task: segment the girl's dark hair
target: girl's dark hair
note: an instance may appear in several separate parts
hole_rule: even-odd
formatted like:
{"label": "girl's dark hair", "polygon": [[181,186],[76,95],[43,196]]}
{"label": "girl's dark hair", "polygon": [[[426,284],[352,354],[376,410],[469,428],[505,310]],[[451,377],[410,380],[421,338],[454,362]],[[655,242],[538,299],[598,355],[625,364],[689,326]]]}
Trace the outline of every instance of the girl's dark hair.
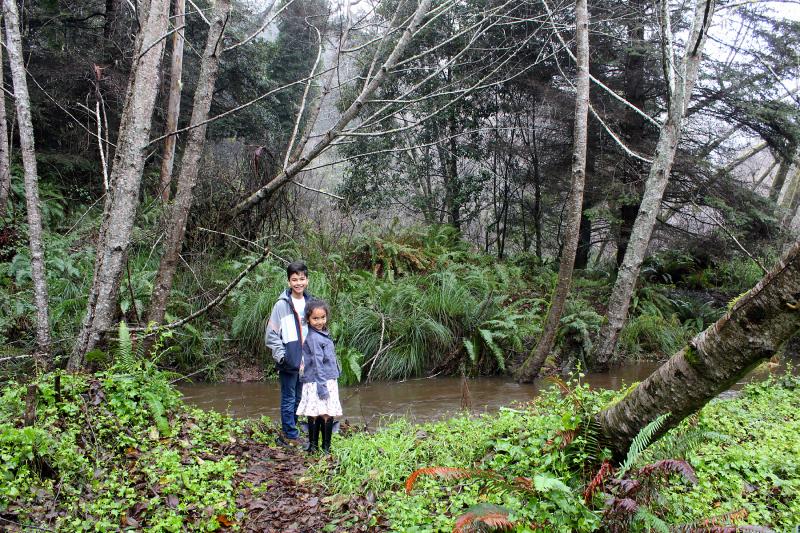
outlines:
{"label": "girl's dark hair", "polygon": [[305,316],[307,323],[310,318],[314,310],[319,309],[323,309],[325,312],[327,317],[330,317],[330,310],[327,302],[321,299],[311,299],[307,301],[305,309]]}
{"label": "girl's dark hair", "polygon": [[301,274],[308,277],[308,269],[304,262],[300,261],[295,261],[287,264],[287,279],[291,277],[294,274]]}

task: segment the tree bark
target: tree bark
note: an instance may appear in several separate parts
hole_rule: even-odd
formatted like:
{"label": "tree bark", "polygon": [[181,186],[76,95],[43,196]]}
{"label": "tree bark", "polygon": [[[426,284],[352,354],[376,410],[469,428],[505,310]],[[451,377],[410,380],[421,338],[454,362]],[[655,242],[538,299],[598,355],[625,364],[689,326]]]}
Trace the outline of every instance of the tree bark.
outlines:
{"label": "tree bark", "polygon": [[599,413],[596,418],[601,429],[602,443],[610,448],[617,458],[624,457],[632,441],[642,428],[660,415],[669,412],[669,416],[660,431],[659,436],[702,407],[721,392],[727,389],[756,365],[775,354],[782,344],[800,328],[800,302],[796,299],[800,294],[800,241],[797,241],[778,265],[751,290],[737,300],[729,312],[698,336],[617,403]]}
{"label": "tree bark", "polygon": [[[591,248],[592,223],[591,219],[583,214],[581,216],[578,242],[574,267],[577,269],[586,269],[588,265]],[[588,208],[585,204],[581,211],[584,211]]]}
{"label": "tree bark", "polygon": [[[661,129],[653,160],[646,183],[643,197],[623,262],[619,269],[609,302],[606,321],[600,332],[600,339],[594,352],[594,364],[599,369],[606,369],[615,349],[619,334],[625,322],[630,302],[644,257],[656,222],[664,192],[668,182],[681,131],[682,120],[685,114],[697,76],[706,35],[713,14],[714,0],[696,0],[692,27],[679,73],[672,72],[671,59],[667,59],[669,105],[667,118]],[[662,4],[662,19],[668,24],[668,7]],[[673,57],[672,46],[667,44],[665,56]],[[671,36],[671,28],[662,28],[662,34]]]}
{"label": "tree bark", "polygon": [[96,247],[96,256],[93,280],[88,297],[86,316],[68,365],[73,371],[83,367],[85,354],[96,346],[105,332],[110,329],[115,316],[120,278],[125,262],[139,199],[139,192],[151,128],[152,116],[158,88],[160,66],[165,46],[164,39],[168,27],[169,0],[150,0],[149,4],[143,4],[140,13],[142,24],[134,47],[133,62],[117,142],[103,216]]}
{"label": "tree bark", "polygon": [[[189,130],[186,146],[178,176],[176,194],[170,210],[170,215],[166,223],[166,234],[163,253],[155,280],[148,313],[148,321],[160,325],[165,315],[167,302],[172,286],[185,234],[187,220],[193,201],[193,193],[204,147],[207,126],[205,124]],[[207,120],[219,71],[222,37],[228,20],[230,9],[230,0],[217,0],[216,7],[208,33],[192,109],[191,124],[202,124]]]}
{"label": "tree bark", "polygon": [[[771,185],[769,193],[769,199],[777,203],[780,193],[784,186],[787,175],[792,164],[791,158],[782,157],[774,179]],[[792,148],[792,153],[795,151]]]}
{"label": "tree bark", "polygon": [[[24,180],[31,261],[31,275],[33,283],[37,322],[36,329],[37,351],[35,355],[38,365],[45,369],[49,366],[51,343],[49,320],[48,293],[45,263],[45,255],[42,237],[42,224],[38,186],[38,176],[34,142],[34,135],[24,61],[22,54],[22,48],[18,8],[15,0],[5,0],[3,5],[6,33],[6,44],[14,89],[14,95],[24,172]],[[5,134],[4,120],[3,129]]]}
{"label": "tree bark", "polygon": [[236,205],[231,211],[231,217],[235,217],[253,208],[268,198],[276,191],[300,172],[335,140],[339,137],[344,128],[356,117],[366,101],[385,80],[404,52],[413,36],[420,26],[431,5],[432,0],[421,0],[410,22],[390,54],[371,80],[364,87],[358,96],[353,102],[342,114],[334,126],[327,131],[308,152],[287,166],[266,184]]}
{"label": "tree bark", "polygon": [[119,15],[118,14],[120,8],[121,0],[106,0],[105,7],[104,38],[108,40],[112,39],[116,23]]}
{"label": "tree bark", "polygon": [[576,0],[576,60],[577,72],[572,167],[572,183],[568,202],[569,208],[564,244],[562,250],[557,284],[546,319],[542,335],[535,349],[518,370],[517,379],[524,382],[530,382],[537,376],[548,354],[552,350],[571,283],[580,231],[586,168],[589,96],[589,49],[587,0]]}
{"label": "tree bark", "polygon": [[790,206],[797,186],[795,182],[796,169],[800,163],[800,151],[795,150],[791,158],[781,165],[786,168],[779,168],[778,174],[783,173],[781,190],[779,195],[776,200],[780,208],[785,210]]}
{"label": "tree bark", "polygon": [[[6,215],[8,199],[10,193],[11,181],[9,147],[6,111],[5,102],[5,91],[0,90],[0,220]],[[2,47],[0,47],[0,84],[4,80]],[[0,41],[2,41],[2,34],[0,29]]]}
{"label": "tree bark", "polygon": [[[172,37],[171,68],[169,94],[165,129],[167,134],[172,134],[177,130],[180,111],[182,80],[182,72],[184,41],[184,30],[177,30]],[[173,134],[165,138],[160,173],[160,182],[159,189],[161,198],[164,203],[169,201],[177,140],[177,136]],[[185,24],[185,0],[174,0],[174,9],[173,24],[177,29]]]}
{"label": "tree bark", "polygon": [[[638,109],[644,110],[646,101],[645,68],[644,58],[646,51],[644,24],[645,1],[635,0],[630,4],[634,11],[626,22],[628,40],[625,57],[624,82],[624,91],[625,99]],[[627,170],[622,173],[623,194],[618,203],[619,230],[617,241],[616,268],[622,264],[639,207],[642,192],[641,187],[643,169],[640,161],[629,159]],[[646,122],[642,116],[629,107],[625,106],[621,123],[622,133],[629,146],[640,146],[645,135]]]}

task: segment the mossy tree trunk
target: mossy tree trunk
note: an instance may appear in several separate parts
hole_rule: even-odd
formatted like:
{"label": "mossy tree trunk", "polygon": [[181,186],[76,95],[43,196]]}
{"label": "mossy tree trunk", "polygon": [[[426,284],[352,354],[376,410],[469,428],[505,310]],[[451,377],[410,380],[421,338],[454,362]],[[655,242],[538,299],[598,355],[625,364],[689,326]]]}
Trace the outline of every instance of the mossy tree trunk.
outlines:
{"label": "mossy tree trunk", "polygon": [[642,263],[645,257],[669,179],[682,128],[682,123],[698,73],[704,44],[714,9],[714,0],[699,0],[695,2],[693,23],[687,42],[684,57],[679,69],[673,69],[674,50],[670,41],[672,32],[669,22],[669,5],[663,0],[661,4],[662,34],[668,42],[663,44],[665,58],[664,67],[667,79],[668,113],[660,132],[652,164],[648,175],[642,200],[618,275],[609,300],[606,323],[602,326],[593,356],[595,368],[606,369],[616,348],[619,334],[626,321],[628,311]]}
{"label": "mossy tree trunk", "polygon": [[756,365],[774,355],[784,342],[800,329],[800,240],[793,245],[780,263],[751,290],[739,298],[727,313],[714,324],[698,335],[682,350],[675,355],[617,403],[599,413],[596,418],[600,426],[604,443],[619,457],[624,456],[632,441],[642,428],[664,413],[671,413],[660,431],[661,435],[735,383]]}
{"label": "mossy tree trunk", "polygon": [[[792,159],[779,155],[780,159],[780,163],[776,174],[770,187],[769,195],[769,199],[777,203],[781,192],[784,187],[786,179],[792,164]],[[794,153],[797,147],[793,146],[790,149],[790,153]]]}
{"label": "mossy tree trunk", "polygon": [[102,222],[97,240],[93,281],[88,295],[86,315],[68,366],[72,370],[82,369],[86,353],[95,348],[115,320],[118,304],[117,299],[121,275],[126,261],[139,199],[141,180],[149,144],[153,111],[159,83],[159,71],[163,56],[169,16],[169,0],[151,0],[140,4],[141,27],[134,47],[133,60],[110,178],[110,185],[105,204]]}
{"label": "mossy tree trunk", "polygon": [[561,255],[558,280],[548,312],[542,334],[533,353],[523,363],[517,373],[517,379],[524,382],[530,382],[538,375],[543,363],[553,347],[572,279],[581,223],[586,170],[589,94],[589,41],[587,0],[576,0],[576,55],[577,71],[572,163],[572,181],[568,204],[567,224],[563,249]]}
{"label": "mossy tree trunk", "polygon": [[[6,215],[8,198],[10,193],[11,177],[10,170],[9,145],[4,91],[0,91],[0,220]],[[0,47],[0,80],[3,80],[3,56],[2,47]],[[2,41],[2,35],[0,32],[0,41]]]}
{"label": "mossy tree trunk", "polygon": [[[177,130],[180,111],[183,63],[184,37],[184,29],[173,32],[172,41],[170,79],[169,93],[166,118],[165,133],[170,134]],[[160,182],[159,189],[161,198],[164,203],[169,202],[177,139],[177,135],[169,135],[164,141],[160,174]],[[173,24],[177,29],[185,24],[185,0],[174,0]]]}
{"label": "mossy tree trunk", "polygon": [[[38,174],[34,142],[34,133],[31,115],[31,107],[22,48],[19,14],[15,0],[4,0],[3,5],[3,15],[5,20],[6,44],[13,83],[15,104],[24,172],[24,181],[31,262],[31,273],[36,310],[36,338],[37,344],[36,359],[39,366],[46,369],[50,361],[51,341],[49,319],[48,290],[45,266],[45,252],[42,237],[42,220],[38,186]],[[1,125],[5,130],[5,120]]]}
{"label": "mossy tree trunk", "polygon": [[155,280],[148,313],[148,321],[161,324],[165,315],[167,302],[172,286],[183,242],[188,217],[193,201],[193,193],[197,179],[200,161],[205,144],[206,124],[218,75],[221,51],[221,43],[230,10],[230,0],[217,0],[201,62],[201,68],[194,97],[191,120],[191,125],[200,124],[189,131],[178,177],[176,194],[169,211],[169,216],[166,222],[166,235],[163,253]]}

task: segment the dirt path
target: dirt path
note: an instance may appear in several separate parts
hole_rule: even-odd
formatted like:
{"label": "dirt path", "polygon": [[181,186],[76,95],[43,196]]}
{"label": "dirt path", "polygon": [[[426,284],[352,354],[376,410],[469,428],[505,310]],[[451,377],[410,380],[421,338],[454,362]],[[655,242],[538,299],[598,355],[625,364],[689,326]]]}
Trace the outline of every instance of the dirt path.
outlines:
{"label": "dirt path", "polygon": [[252,441],[245,441],[234,444],[223,451],[239,457],[243,464],[243,469],[236,475],[235,482],[238,489],[237,506],[247,512],[238,521],[242,531],[253,532],[370,531],[387,531],[385,526],[369,526],[372,504],[363,496],[354,495],[349,498],[331,497],[318,486],[311,483],[307,476],[308,466],[314,462],[327,459],[309,456],[300,450],[271,447]]}

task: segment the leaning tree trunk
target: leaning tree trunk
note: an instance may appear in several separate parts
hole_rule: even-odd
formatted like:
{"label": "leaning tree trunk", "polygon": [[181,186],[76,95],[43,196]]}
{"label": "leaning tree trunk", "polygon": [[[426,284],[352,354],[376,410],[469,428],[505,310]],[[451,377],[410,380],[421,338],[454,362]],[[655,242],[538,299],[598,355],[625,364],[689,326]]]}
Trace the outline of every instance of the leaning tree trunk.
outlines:
{"label": "leaning tree trunk", "polygon": [[38,187],[38,177],[34,141],[34,136],[21,40],[18,9],[15,0],[5,0],[3,4],[9,61],[12,75],[15,103],[24,171],[24,180],[31,259],[31,274],[34,290],[34,299],[37,310],[37,325],[36,329],[37,349],[36,358],[39,365],[44,368],[48,367],[51,344],[48,305],[48,295],[44,251],[42,236],[42,225]]}
{"label": "leaning tree trunk", "polygon": [[[172,40],[170,84],[165,129],[167,136],[164,143],[160,173],[160,183],[159,190],[162,201],[166,203],[169,199],[174,165],[177,136],[173,134],[177,129],[180,110],[184,40],[184,30],[180,29],[174,32]],[[174,28],[179,28],[185,24],[185,0],[174,0]]]}
{"label": "leaning tree trunk", "polygon": [[152,116],[158,88],[160,66],[165,46],[164,39],[168,26],[169,0],[150,0],[141,11],[142,25],[134,48],[133,61],[121,122],[102,222],[97,242],[93,282],[88,297],[87,312],[68,366],[72,370],[82,368],[85,354],[96,346],[106,331],[110,329],[115,318],[120,277],[125,263],[139,200],[139,190],[150,136]]}
{"label": "leaning tree trunk", "polygon": [[[5,100],[5,92],[0,89],[0,220],[6,215],[8,199],[10,192],[11,180],[9,150],[9,146]],[[3,64],[2,47],[0,47],[0,83],[3,79]],[[2,34],[0,31],[0,41],[2,41]]]}
{"label": "leaning tree trunk", "polygon": [[[776,175],[770,187],[769,196],[770,200],[777,202],[780,194],[784,186],[786,178],[792,164],[792,158],[779,156],[781,159]],[[789,153],[794,153],[795,150],[794,146]]]}
{"label": "leaning tree trunk", "polygon": [[165,315],[167,302],[172,286],[185,233],[186,224],[193,200],[193,192],[205,143],[206,129],[205,123],[208,117],[219,69],[219,57],[221,53],[221,42],[230,9],[230,0],[217,0],[216,8],[208,33],[206,46],[202,58],[200,72],[192,109],[191,124],[202,124],[189,131],[188,137],[178,177],[176,194],[170,210],[170,215],[166,223],[166,235],[163,252],[155,282],[148,313],[148,322],[161,323]]}
{"label": "leaning tree trunk", "polygon": [[[616,347],[619,334],[625,322],[634,289],[660,209],[662,198],[668,182],[681,131],[681,126],[698,72],[703,48],[713,12],[714,0],[696,0],[694,18],[680,71],[676,74],[671,67],[672,61],[667,59],[665,68],[667,72],[669,103],[667,118],[661,129],[653,161],[645,186],[645,190],[622,264],[619,269],[609,302],[606,321],[600,332],[600,339],[594,354],[594,364],[599,369],[606,369]],[[671,36],[668,7],[665,0],[662,3],[662,35]],[[665,56],[673,57],[672,46],[667,43]]]}
{"label": "leaning tree trunk", "polygon": [[674,427],[687,416],[701,408],[721,392],[727,389],[756,365],[772,356],[800,327],[800,259],[800,240],[784,257],[782,261],[752,289],[740,298],[722,318],[699,335],[616,404],[602,411],[596,416],[604,442],[614,453],[617,458],[624,457],[632,441],[643,427],[665,413],[670,413],[659,435]]}
{"label": "leaning tree trunk", "polygon": [[552,350],[571,283],[580,230],[585,179],[589,97],[589,52],[587,0],[576,0],[576,57],[577,71],[572,166],[572,184],[568,202],[569,206],[565,239],[561,254],[560,265],[557,284],[547,316],[542,335],[534,351],[521,366],[517,372],[517,379],[524,382],[530,382],[537,376],[548,354]]}
{"label": "leaning tree trunk", "polygon": [[291,180],[339,137],[344,129],[358,115],[364,104],[386,79],[401,57],[413,37],[420,27],[431,6],[432,0],[421,0],[409,24],[385,61],[351,104],[341,115],[334,125],[306,152],[302,153],[303,147],[299,146],[296,150],[297,158],[284,167],[279,173],[268,182],[232,208],[229,216],[236,217],[248,211],[266,200],[285,184]]}

